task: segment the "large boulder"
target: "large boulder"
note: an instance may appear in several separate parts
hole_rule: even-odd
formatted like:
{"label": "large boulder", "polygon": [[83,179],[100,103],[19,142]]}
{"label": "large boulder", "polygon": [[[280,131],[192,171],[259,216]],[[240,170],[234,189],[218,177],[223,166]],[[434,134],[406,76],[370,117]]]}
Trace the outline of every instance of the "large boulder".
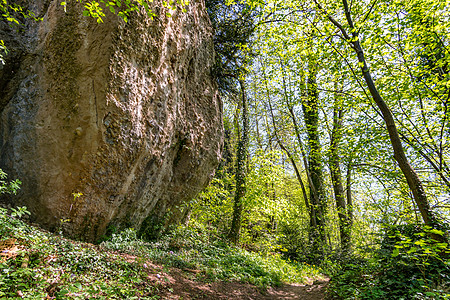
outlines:
{"label": "large boulder", "polygon": [[[157,1],[152,9],[156,16],[151,20],[144,11],[132,14],[127,23],[113,14],[107,15],[100,24],[93,18],[83,16],[83,8],[75,1],[69,2],[65,11],[58,0],[29,1],[23,5],[44,19],[39,22],[23,19],[24,25],[13,27],[0,21],[0,35],[9,49],[5,65],[0,66],[0,167],[12,178],[18,178],[23,182],[19,194],[11,199],[13,206],[26,205],[31,212],[33,220],[50,229],[61,229],[71,236],[93,241],[104,233],[108,226],[132,226],[138,229],[147,217],[157,220],[171,212],[172,221],[180,217],[179,205],[195,196],[209,182],[220,159],[223,137],[220,100],[211,72],[214,56],[212,30],[203,0],[192,1],[185,12],[178,10],[170,16],[165,13],[170,12]],[[83,193],[78,198],[74,193]]]}

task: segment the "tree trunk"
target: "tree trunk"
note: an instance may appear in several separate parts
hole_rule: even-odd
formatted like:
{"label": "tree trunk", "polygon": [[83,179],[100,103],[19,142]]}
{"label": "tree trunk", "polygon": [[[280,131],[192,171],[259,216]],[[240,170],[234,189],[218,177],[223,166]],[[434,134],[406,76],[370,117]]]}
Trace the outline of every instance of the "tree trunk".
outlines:
{"label": "tree trunk", "polygon": [[342,175],[340,166],[339,145],[342,135],[343,108],[340,108],[336,98],[333,111],[333,126],[330,141],[330,154],[329,165],[334,194],[335,198],[339,221],[339,226],[341,245],[341,249],[348,254],[351,248],[351,230],[346,200],[345,199],[345,193],[343,185]]}
{"label": "tree trunk", "polygon": [[[311,206],[315,212],[315,222],[317,225],[317,235],[313,241],[314,245],[321,248],[326,246],[325,223],[325,206],[326,204],[323,184],[322,163],[321,150],[319,136],[319,101],[316,81],[317,71],[316,63],[315,59],[311,59],[310,58],[306,90],[307,90],[307,96],[302,99],[302,107],[308,140],[309,156],[308,163],[309,161],[308,170],[311,177],[311,182],[314,189],[310,189]],[[322,245],[318,245],[317,237],[323,243]]]}
{"label": "tree trunk", "polygon": [[[303,147],[303,142],[300,135],[300,131],[295,115],[293,107],[288,99],[287,92],[286,82],[284,70],[284,65],[280,59],[280,64],[282,68],[282,80],[284,92],[284,96],[287,108],[290,116],[293,123],[296,136],[300,149],[309,187],[310,193],[308,204],[307,206],[310,218],[310,230],[311,228],[310,240],[316,238],[318,234],[315,234],[318,232],[317,213],[316,214],[317,207],[310,203],[319,203],[318,199],[319,197],[316,188],[312,179],[309,167],[308,159]],[[302,79],[301,87],[302,97],[307,97],[306,85]],[[308,197],[305,191],[304,196],[306,202]]]}
{"label": "tree trunk", "polygon": [[241,89],[242,105],[242,128],[241,133],[238,138],[238,144],[236,164],[236,187],[234,199],[232,223],[228,237],[234,244],[238,243],[240,235],[242,210],[243,210],[242,200],[245,196],[246,190],[245,184],[246,180],[246,173],[247,169],[246,165],[247,161],[248,133],[249,122],[248,111],[248,106],[244,83],[244,82],[241,78],[239,81]]}
{"label": "tree trunk", "polygon": [[290,152],[284,145],[279,136],[274,118],[273,109],[271,103],[270,98],[268,98],[269,109],[270,111],[272,123],[274,130],[275,136],[278,144],[281,149],[285,152],[289,159],[293,167],[298,181],[301,187],[306,207],[310,218],[312,218],[310,205],[307,194],[306,189],[295,161],[294,158]]}
{"label": "tree trunk", "polygon": [[[347,212],[350,232],[349,235],[351,237],[351,232],[353,225],[353,204],[352,200],[351,183],[351,178],[352,166],[350,162],[347,166],[346,185],[347,205]],[[350,240],[351,243],[351,238]]]}
{"label": "tree trunk", "polygon": [[[351,31],[351,35],[348,34],[344,27],[329,14],[327,14],[327,18],[340,30],[344,37],[350,44],[357,56],[358,61],[361,68],[362,74],[372,97],[377,106],[380,110],[387,129],[391,144],[394,153],[394,157],[398,164],[402,172],[413,195],[414,200],[417,205],[423,220],[425,224],[435,228],[437,225],[437,221],[431,210],[426,194],[421,181],[418,175],[410,164],[405,154],[397,128],[391,111],[388,105],[381,96],[374,82],[368,67],[362,47],[359,40],[359,31],[355,27],[351,15],[350,9],[347,0],[342,0],[345,16],[349,27]],[[444,237],[434,234],[433,238],[442,241],[446,240]],[[323,7],[315,0],[314,1],[320,10],[324,11]]]}
{"label": "tree trunk", "polygon": [[[375,85],[365,59],[363,50],[358,38],[358,33],[356,29],[352,34],[353,40],[352,42],[353,48],[357,55],[358,60],[361,66],[363,77],[371,94],[373,99],[381,112],[386,125],[389,136],[394,153],[394,157],[398,164],[413,194],[415,200],[425,224],[434,227],[436,224],[436,220],[430,208],[429,203],[420,178],[410,164],[405,154],[391,110],[379,93],[378,89]],[[344,9],[347,21],[351,29],[354,29],[354,27],[347,1],[343,0]]]}

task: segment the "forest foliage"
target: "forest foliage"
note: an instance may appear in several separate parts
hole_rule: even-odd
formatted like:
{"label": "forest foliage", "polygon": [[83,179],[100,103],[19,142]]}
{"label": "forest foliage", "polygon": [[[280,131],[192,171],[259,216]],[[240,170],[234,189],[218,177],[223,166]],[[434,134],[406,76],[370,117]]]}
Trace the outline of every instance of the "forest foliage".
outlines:
{"label": "forest foliage", "polygon": [[[181,236],[185,238],[197,227],[214,236],[228,237],[229,242],[253,252],[280,257],[290,261],[320,264],[332,277],[329,296],[350,299],[446,299],[450,297],[449,231],[450,209],[450,19],[449,2],[444,0],[284,1],[235,1],[207,0],[206,4],[215,32],[216,65],[214,71],[224,104],[225,141],[223,158],[210,185],[187,205],[191,217]],[[109,8],[113,13],[119,5],[126,17],[141,6],[151,14],[145,2],[94,2],[85,3],[87,14],[101,21],[101,9]],[[7,18],[14,7],[3,1],[3,18]],[[190,260],[191,253],[180,261],[198,266],[198,261]],[[204,240],[205,245],[216,247],[221,240]],[[208,251],[191,241],[197,252]],[[174,230],[169,241],[177,240]],[[263,280],[275,280],[270,276]]]}
{"label": "forest foliage", "polygon": [[[246,9],[254,10],[250,21],[253,31],[251,36],[241,35],[234,40],[241,51],[227,52],[237,57],[228,72],[234,72],[234,87],[223,94],[226,137],[224,158],[211,185],[191,203],[192,211],[191,219],[217,228],[243,247],[262,252],[279,252],[289,259],[313,262],[321,261],[333,275],[331,289],[337,298],[445,298],[449,296],[448,234],[450,213],[449,192],[449,111],[450,89],[449,14],[447,1],[344,1],[251,1],[228,4],[221,9],[233,11],[231,15],[211,16],[220,36],[221,22],[241,26],[248,15]],[[232,60],[219,52],[219,67],[226,70]],[[238,231],[234,229],[237,209],[240,225]],[[240,149],[245,134],[247,140],[245,152]],[[232,6],[241,5],[240,11]]]}

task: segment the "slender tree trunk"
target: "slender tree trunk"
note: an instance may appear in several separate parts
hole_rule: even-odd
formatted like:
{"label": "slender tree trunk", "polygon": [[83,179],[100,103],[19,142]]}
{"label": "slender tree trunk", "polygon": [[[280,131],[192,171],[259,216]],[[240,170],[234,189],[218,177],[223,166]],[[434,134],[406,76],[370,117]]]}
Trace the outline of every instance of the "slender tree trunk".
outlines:
{"label": "slender tree trunk", "polygon": [[336,97],[333,112],[333,126],[330,141],[330,154],[329,165],[334,194],[338,213],[341,248],[344,252],[349,253],[351,246],[351,231],[344,188],[343,185],[342,175],[340,166],[339,145],[342,135],[342,130],[343,110],[337,102],[337,98]]}
{"label": "slender tree trunk", "polygon": [[[307,181],[309,186],[310,193],[309,200],[310,198],[309,205],[310,227],[311,231],[310,240],[316,238],[317,236],[316,232],[318,232],[317,213],[316,214],[317,207],[310,204],[314,203],[318,203],[319,196],[311,176],[308,160],[308,158],[303,147],[303,142],[301,138],[300,131],[295,115],[293,107],[288,99],[288,95],[284,70],[284,65],[280,59],[280,64],[282,68],[282,81],[283,85],[285,102],[289,112],[294,128],[297,140],[300,150],[303,162],[307,177]],[[303,79],[301,85],[302,98],[307,97],[306,86],[307,85],[303,83]],[[304,194],[305,199],[309,198]],[[312,241],[313,243],[316,241]]]}
{"label": "slender tree trunk", "polygon": [[[349,236],[351,237],[351,232],[353,225],[353,204],[351,188],[351,180],[352,166],[350,162],[347,166],[346,183],[347,212],[349,225],[349,231],[350,229]],[[351,238],[350,240],[351,243]]]}
{"label": "slender tree trunk", "polygon": [[[318,194],[311,176],[307,155],[303,147],[303,142],[300,135],[300,130],[292,107],[288,107],[291,119],[293,123],[296,135],[297,141],[299,144],[300,151],[305,169],[310,192],[310,203],[317,203],[319,198]],[[316,207],[310,204],[310,225],[313,230],[316,230],[317,226],[317,220]]]}
{"label": "slender tree trunk", "polygon": [[273,110],[271,102],[269,97],[268,101],[270,113],[276,139],[279,146],[286,154],[288,157],[293,167],[298,181],[301,187],[305,203],[308,213],[311,219],[311,210],[305,186],[302,179],[296,163],[294,159],[294,158],[290,152],[284,145],[278,134],[275,121],[274,118]]}
{"label": "slender tree trunk", "polygon": [[238,243],[240,235],[241,223],[241,217],[243,208],[242,199],[245,197],[246,189],[245,185],[246,181],[246,173],[247,169],[246,164],[247,160],[248,134],[249,121],[248,112],[248,105],[244,82],[241,78],[239,81],[241,89],[242,105],[242,128],[241,133],[238,138],[238,143],[236,165],[236,187],[234,199],[232,223],[228,237],[234,244]]}
{"label": "slender tree trunk", "polygon": [[393,116],[388,106],[380,95],[374,83],[365,61],[363,52],[359,42],[355,42],[355,46],[358,56],[358,60],[364,65],[362,69],[364,78],[368,86],[370,92],[374,100],[381,112],[387,128],[391,143],[394,153],[394,157],[398,164],[413,194],[415,200],[425,224],[432,226],[436,225],[436,221],[429,205],[426,194],[421,181],[419,177],[409,162],[405,154],[394,120]]}
{"label": "slender tree trunk", "polygon": [[[425,224],[433,227],[437,224],[435,218],[430,208],[424,188],[419,177],[409,162],[405,154],[391,110],[380,94],[373,80],[366,61],[363,50],[358,38],[358,32],[355,30],[352,34],[353,40],[352,44],[354,50],[357,55],[358,60],[361,65],[362,74],[374,101],[380,110],[386,125],[394,153],[394,157],[398,164],[413,194],[415,200]],[[344,9],[347,21],[352,30],[354,27],[347,1],[343,0]]]}

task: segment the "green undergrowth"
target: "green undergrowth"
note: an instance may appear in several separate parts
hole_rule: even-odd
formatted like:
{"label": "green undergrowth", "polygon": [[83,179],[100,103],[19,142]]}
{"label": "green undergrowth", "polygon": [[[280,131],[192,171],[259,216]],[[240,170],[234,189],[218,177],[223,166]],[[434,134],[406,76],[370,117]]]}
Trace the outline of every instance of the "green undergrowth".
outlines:
{"label": "green undergrowth", "polygon": [[[220,280],[233,280],[262,286],[276,286],[282,283],[304,282],[309,278],[314,279],[321,278],[318,268],[305,264],[283,260],[280,254],[259,255],[228,244],[217,235],[201,227],[180,227],[162,236],[158,241],[146,242],[137,238],[135,230],[129,229],[114,235],[110,239],[97,246],[90,244],[73,241],[26,224],[20,217],[28,212],[24,208],[8,211],[0,207],[0,242],[2,254],[0,258],[0,299],[157,299],[162,290],[166,288],[163,283],[154,282],[152,274],[158,275],[161,271],[148,266],[149,260],[162,265],[168,270],[171,266],[187,271],[190,275],[195,274],[197,280],[209,282]],[[7,241],[15,246],[4,247]]]}
{"label": "green undergrowth", "polygon": [[[0,243],[7,241],[14,241],[15,246],[1,249],[4,255],[0,256],[0,299],[141,299],[157,299],[158,286],[154,284],[148,284],[148,271],[138,259],[130,262],[120,255],[110,253],[90,244],[75,242],[43,231],[22,222],[19,217],[27,211],[23,209],[18,209],[8,213],[6,209],[0,208]],[[10,258],[2,263],[2,256]]]}
{"label": "green undergrowth", "polygon": [[432,299],[450,299],[450,261],[448,257],[450,253],[450,246],[446,243],[438,242],[429,233],[444,235],[444,231],[437,230],[423,225],[398,225],[386,230],[378,249],[371,249],[370,253],[364,257],[349,257],[336,263],[328,289],[330,298],[339,299]]}
{"label": "green undergrowth", "polygon": [[164,265],[183,269],[200,270],[197,274],[198,279],[205,281],[228,280],[234,280],[261,286],[278,286],[284,283],[302,283],[308,280],[321,278],[320,269],[314,266],[297,262],[284,260],[279,253],[269,253],[265,255],[248,251],[238,247],[231,246],[222,238],[210,230],[206,230],[202,225],[179,227],[164,235],[158,241],[150,242],[145,242],[137,238],[135,230],[129,229],[119,234],[115,234],[109,241],[102,243],[103,247],[112,250],[125,252],[143,257]]}

